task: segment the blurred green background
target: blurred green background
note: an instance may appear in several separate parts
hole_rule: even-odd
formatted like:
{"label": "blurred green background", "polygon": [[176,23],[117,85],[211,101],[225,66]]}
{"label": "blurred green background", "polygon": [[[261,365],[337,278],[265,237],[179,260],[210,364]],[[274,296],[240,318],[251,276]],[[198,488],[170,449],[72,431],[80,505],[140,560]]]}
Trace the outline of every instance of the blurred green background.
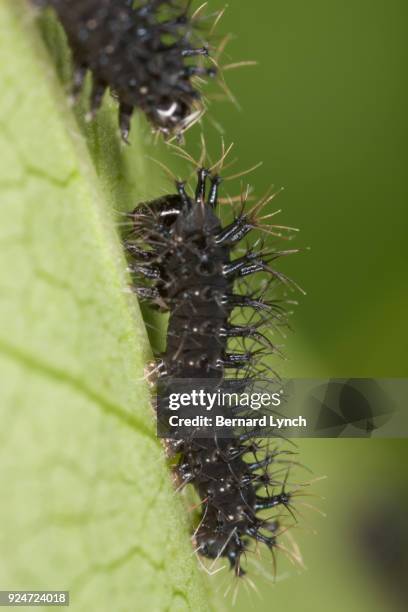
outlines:
{"label": "blurred green background", "polygon": [[[379,376],[406,376],[407,370],[408,326],[405,322],[408,302],[406,238],[408,217],[408,184],[406,179],[407,105],[406,69],[408,52],[406,40],[407,4],[401,0],[310,0],[262,1],[251,4],[234,2],[227,10],[220,28],[234,33],[235,39],[229,44],[224,62],[255,59],[259,65],[225,73],[228,83],[242,108],[240,113],[228,103],[211,103],[210,112],[224,129],[226,142],[234,141],[240,167],[246,168],[263,159],[264,166],[248,177],[261,194],[272,183],[286,188],[275,204],[284,210],[282,217],[287,223],[302,228],[298,244],[311,246],[311,253],[288,259],[288,269],[308,292],[296,314],[297,342],[302,338],[305,346],[299,359],[291,349],[291,356],[303,374]],[[220,135],[209,126],[206,135],[210,150],[218,151]]]}
{"label": "blurred green background", "polygon": [[[234,141],[240,168],[246,168],[263,159],[264,165],[248,178],[260,195],[272,183],[285,189],[274,206],[283,209],[280,221],[301,228],[295,244],[311,247],[311,251],[285,260],[284,267],[307,291],[291,321],[295,331],[287,341],[287,373],[297,376],[407,377],[408,324],[408,286],[406,281],[408,208],[407,153],[407,54],[406,30],[408,6],[404,0],[304,0],[231,2],[217,33],[234,32],[234,36],[221,63],[255,59],[260,64],[225,73],[227,81],[242,108],[241,113],[229,103],[212,102],[209,114],[222,126],[226,143]],[[319,534],[296,532],[307,569],[299,574],[279,556],[278,577],[288,571],[293,575],[270,586],[259,581],[261,598],[241,587],[237,600],[238,610],[297,610],[370,611],[407,609],[408,535],[400,526],[408,512],[407,477],[408,444],[402,440],[308,440],[299,445],[301,461],[328,478],[312,488],[327,499],[311,501],[327,512],[327,518],[307,512],[307,521]],[[221,135],[206,121],[206,138],[209,150],[219,151]],[[229,608],[232,595],[222,598],[227,582],[220,580],[220,596]],[[188,147],[194,150],[197,133],[188,135]]]}

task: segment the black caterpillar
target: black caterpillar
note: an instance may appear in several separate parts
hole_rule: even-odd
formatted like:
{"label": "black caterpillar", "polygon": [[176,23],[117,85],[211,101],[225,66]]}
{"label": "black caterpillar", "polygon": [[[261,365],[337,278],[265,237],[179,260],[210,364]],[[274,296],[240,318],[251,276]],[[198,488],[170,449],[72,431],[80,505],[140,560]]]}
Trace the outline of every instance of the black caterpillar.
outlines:
{"label": "black caterpillar", "polygon": [[[132,228],[124,243],[130,259],[130,269],[138,280],[145,279],[143,286],[134,286],[137,295],[170,312],[166,349],[158,365],[159,379],[169,385],[173,379],[214,379],[227,389],[249,385],[255,374],[255,362],[260,352],[268,354],[276,348],[258,329],[263,324],[273,325],[285,322],[285,311],[281,303],[265,299],[271,284],[286,282],[286,277],[270,267],[270,262],[293,251],[271,251],[259,246],[257,242],[243,256],[231,259],[233,248],[270,214],[260,218],[257,213],[271,198],[266,198],[246,213],[243,209],[223,228],[216,211],[221,176],[200,167],[195,195],[190,197],[183,182],[176,181],[176,193],[142,204],[129,214]],[[263,543],[273,552],[280,547],[278,539],[284,526],[280,518],[284,508],[293,516],[292,504],[296,492],[286,490],[287,464],[292,463],[281,456],[283,451],[262,447],[253,430],[231,438],[184,439],[171,442],[171,448],[177,457],[176,473],[183,484],[192,483],[199,496],[202,510],[199,524],[194,535],[195,545],[202,556],[210,559],[227,558],[237,577],[246,574],[240,559],[249,551],[251,540]],[[233,291],[240,279],[261,271],[270,277],[258,292],[249,292],[246,287]],[[255,351],[229,352],[229,343],[240,338],[244,345],[249,340],[260,344],[262,349]],[[233,325],[230,319],[235,308],[250,313],[259,320],[245,325]],[[259,512],[274,508],[274,517],[261,518]],[[234,374],[226,377],[227,370]]]}
{"label": "black caterpillar", "polygon": [[33,0],[37,6],[50,6],[54,8],[64,28],[72,51],[75,70],[74,75],[73,94],[77,95],[81,89],[87,70],[91,70],[93,77],[93,87],[91,97],[92,113],[98,109],[105,91],[109,87],[119,102],[119,122],[123,140],[128,141],[131,117],[135,107],[139,108],[146,114],[153,127],[166,135],[183,132],[201,113],[202,109],[201,95],[193,83],[194,75],[213,76],[216,72],[214,67],[195,66],[189,58],[197,56],[209,57],[208,46],[201,41],[196,46],[193,41],[198,38],[196,24],[188,14],[190,2],[186,4],[176,0],[61,0]]}

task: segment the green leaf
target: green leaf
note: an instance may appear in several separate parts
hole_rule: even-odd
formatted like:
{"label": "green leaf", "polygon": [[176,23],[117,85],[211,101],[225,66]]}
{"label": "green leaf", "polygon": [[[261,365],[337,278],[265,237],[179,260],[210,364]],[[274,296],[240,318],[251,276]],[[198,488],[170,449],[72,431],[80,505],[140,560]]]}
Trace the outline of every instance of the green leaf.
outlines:
{"label": "green leaf", "polygon": [[73,115],[41,37],[31,8],[21,0],[3,0],[0,5],[0,70],[2,87],[0,97],[0,137],[1,141],[0,188],[2,219],[0,230],[0,309],[1,427],[0,584],[3,589],[70,589],[72,610],[208,610],[206,594],[191,548],[186,512],[171,483],[162,448],[155,436],[154,415],[143,369],[152,356],[141,316],[134,297],[125,291],[130,283],[111,208],[127,208],[136,192],[135,181],[149,182],[149,162],[144,158],[141,131],[134,127],[131,136],[138,143],[123,155],[114,127],[114,103],[105,102],[97,124],[85,128],[94,135],[89,148]]}

